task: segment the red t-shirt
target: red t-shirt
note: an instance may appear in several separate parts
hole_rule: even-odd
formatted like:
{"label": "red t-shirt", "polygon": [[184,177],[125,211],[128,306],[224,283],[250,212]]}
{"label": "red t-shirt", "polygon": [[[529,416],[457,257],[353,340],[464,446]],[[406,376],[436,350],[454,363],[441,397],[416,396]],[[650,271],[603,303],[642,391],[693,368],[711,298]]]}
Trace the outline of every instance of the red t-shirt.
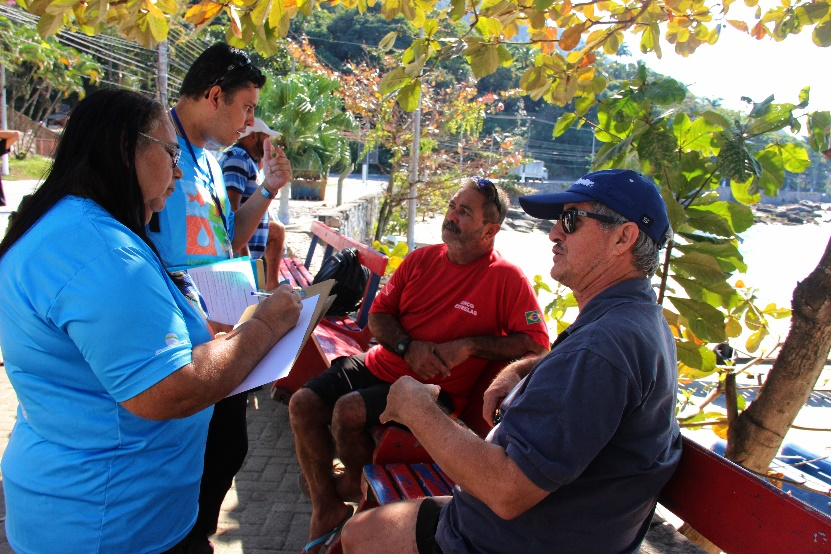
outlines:
{"label": "red t-shirt", "polygon": [[[515,333],[524,333],[547,349],[549,345],[548,331],[533,289],[520,269],[506,260],[495,249],[467,265],[454,264],[447,259],[445,244],[421,247],[408,255],[373,302],[370,313],[385,313],[395,316],[409,336],[415,340],[442,343],[470,336],[505,336]],[[449,378],[427,381],[439,385],[452,397],[457,413],[463,409],[467,393],[489,361],[482,358],[472,357],[453,369]],[[403,359],[379,344],[367,351],[366,364],[370,371],[381,379],[392,382],[404,374],[417,378]]]}

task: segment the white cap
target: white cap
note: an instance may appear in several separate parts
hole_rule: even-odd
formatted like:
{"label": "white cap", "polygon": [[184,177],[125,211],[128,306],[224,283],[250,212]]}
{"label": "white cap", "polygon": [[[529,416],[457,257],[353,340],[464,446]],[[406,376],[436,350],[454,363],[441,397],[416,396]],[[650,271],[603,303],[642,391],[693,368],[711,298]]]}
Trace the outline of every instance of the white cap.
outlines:
{"label": "white cap", "polygon": [[277,137],[282,136],[280,132],[272,130],[259,118],[254,118],[254,125],[246,127],[245,131],[241,134],[239,138],[243,138],[253,133],[263,133],[271,137]]}

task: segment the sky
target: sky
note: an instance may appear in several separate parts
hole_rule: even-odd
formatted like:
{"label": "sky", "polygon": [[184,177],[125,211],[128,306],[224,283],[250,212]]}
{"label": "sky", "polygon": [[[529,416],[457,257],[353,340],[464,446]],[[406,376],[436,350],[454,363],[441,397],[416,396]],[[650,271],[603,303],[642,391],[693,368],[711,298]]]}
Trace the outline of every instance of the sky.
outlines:
{"label": "sky", "polygon": [[725,25],[717,43],[713,46],[703,45],[687,58],[675,54],[672,44],[662,43],[663,58],[659,59],[652,53],[645,55],[641,53],[637,42],[630,43],[630,50],[636,60],[641,60],[652,69],[686,84],[693,95],[723,99],[723,107],[747,112],[748,105],[739,100],[745,95],[759,103],[773,93],[776,102],[799,103],[798,94],[803,87],[810,86],[810,100],[808,111],[831,110],[831,48],[821,48],[812,43],[810,30],[805,29],[798,35],[792,35],[778,43],[768,37],[760,41]]}

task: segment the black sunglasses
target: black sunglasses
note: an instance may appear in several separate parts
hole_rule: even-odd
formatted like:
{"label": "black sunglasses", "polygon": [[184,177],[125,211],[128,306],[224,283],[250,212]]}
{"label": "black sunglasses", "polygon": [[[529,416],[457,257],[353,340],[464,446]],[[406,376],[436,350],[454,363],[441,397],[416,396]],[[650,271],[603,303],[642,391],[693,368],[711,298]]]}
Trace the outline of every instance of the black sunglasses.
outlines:
{"label": "black sunglasses", "polygon": [[566,234],[570,234],[576,231],[576,220],[577,216],[587,217],[606,223],[617,224],[622,223],[614,218],[599,214],[575,209],[567,209],[562,212],[559,218],[562,224],[563,229]]}
{"label": "black sunglasses", "polygon": [[[231,50],[235,58],[227,67],[223,73],[215,80],[213,82],[208,89],[208,91],[219,84],[231,74],[235,70],[249,66],[252,63],[250,58],[247,53],[240,49],[232,48]],[[209,92],[204,96],[208,99]]]}
{"label": "black sunglasses", "polygon": [[494,203],[500,216],[502,215],[502,206],[497,188],[490,180],[480,177],[475,177],[478,188],[486,193],[488,200]]}

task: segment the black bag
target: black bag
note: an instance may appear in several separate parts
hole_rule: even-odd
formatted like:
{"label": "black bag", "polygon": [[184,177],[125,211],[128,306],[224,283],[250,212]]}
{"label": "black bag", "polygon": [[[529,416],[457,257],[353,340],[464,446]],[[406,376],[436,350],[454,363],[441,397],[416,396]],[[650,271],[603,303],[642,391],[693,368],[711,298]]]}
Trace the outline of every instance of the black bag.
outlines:
{"label": "black bag", "polygon": [[356,310],[362,299],[370,276],[370,271],[359,263],[357,250],[353,248],[347,248],[325,260],[313,281],[314,284],[333,278],[336,282],[332,289],[330,294],[335,294],[337,297],[327,312],[328,315],[345,315]]}

